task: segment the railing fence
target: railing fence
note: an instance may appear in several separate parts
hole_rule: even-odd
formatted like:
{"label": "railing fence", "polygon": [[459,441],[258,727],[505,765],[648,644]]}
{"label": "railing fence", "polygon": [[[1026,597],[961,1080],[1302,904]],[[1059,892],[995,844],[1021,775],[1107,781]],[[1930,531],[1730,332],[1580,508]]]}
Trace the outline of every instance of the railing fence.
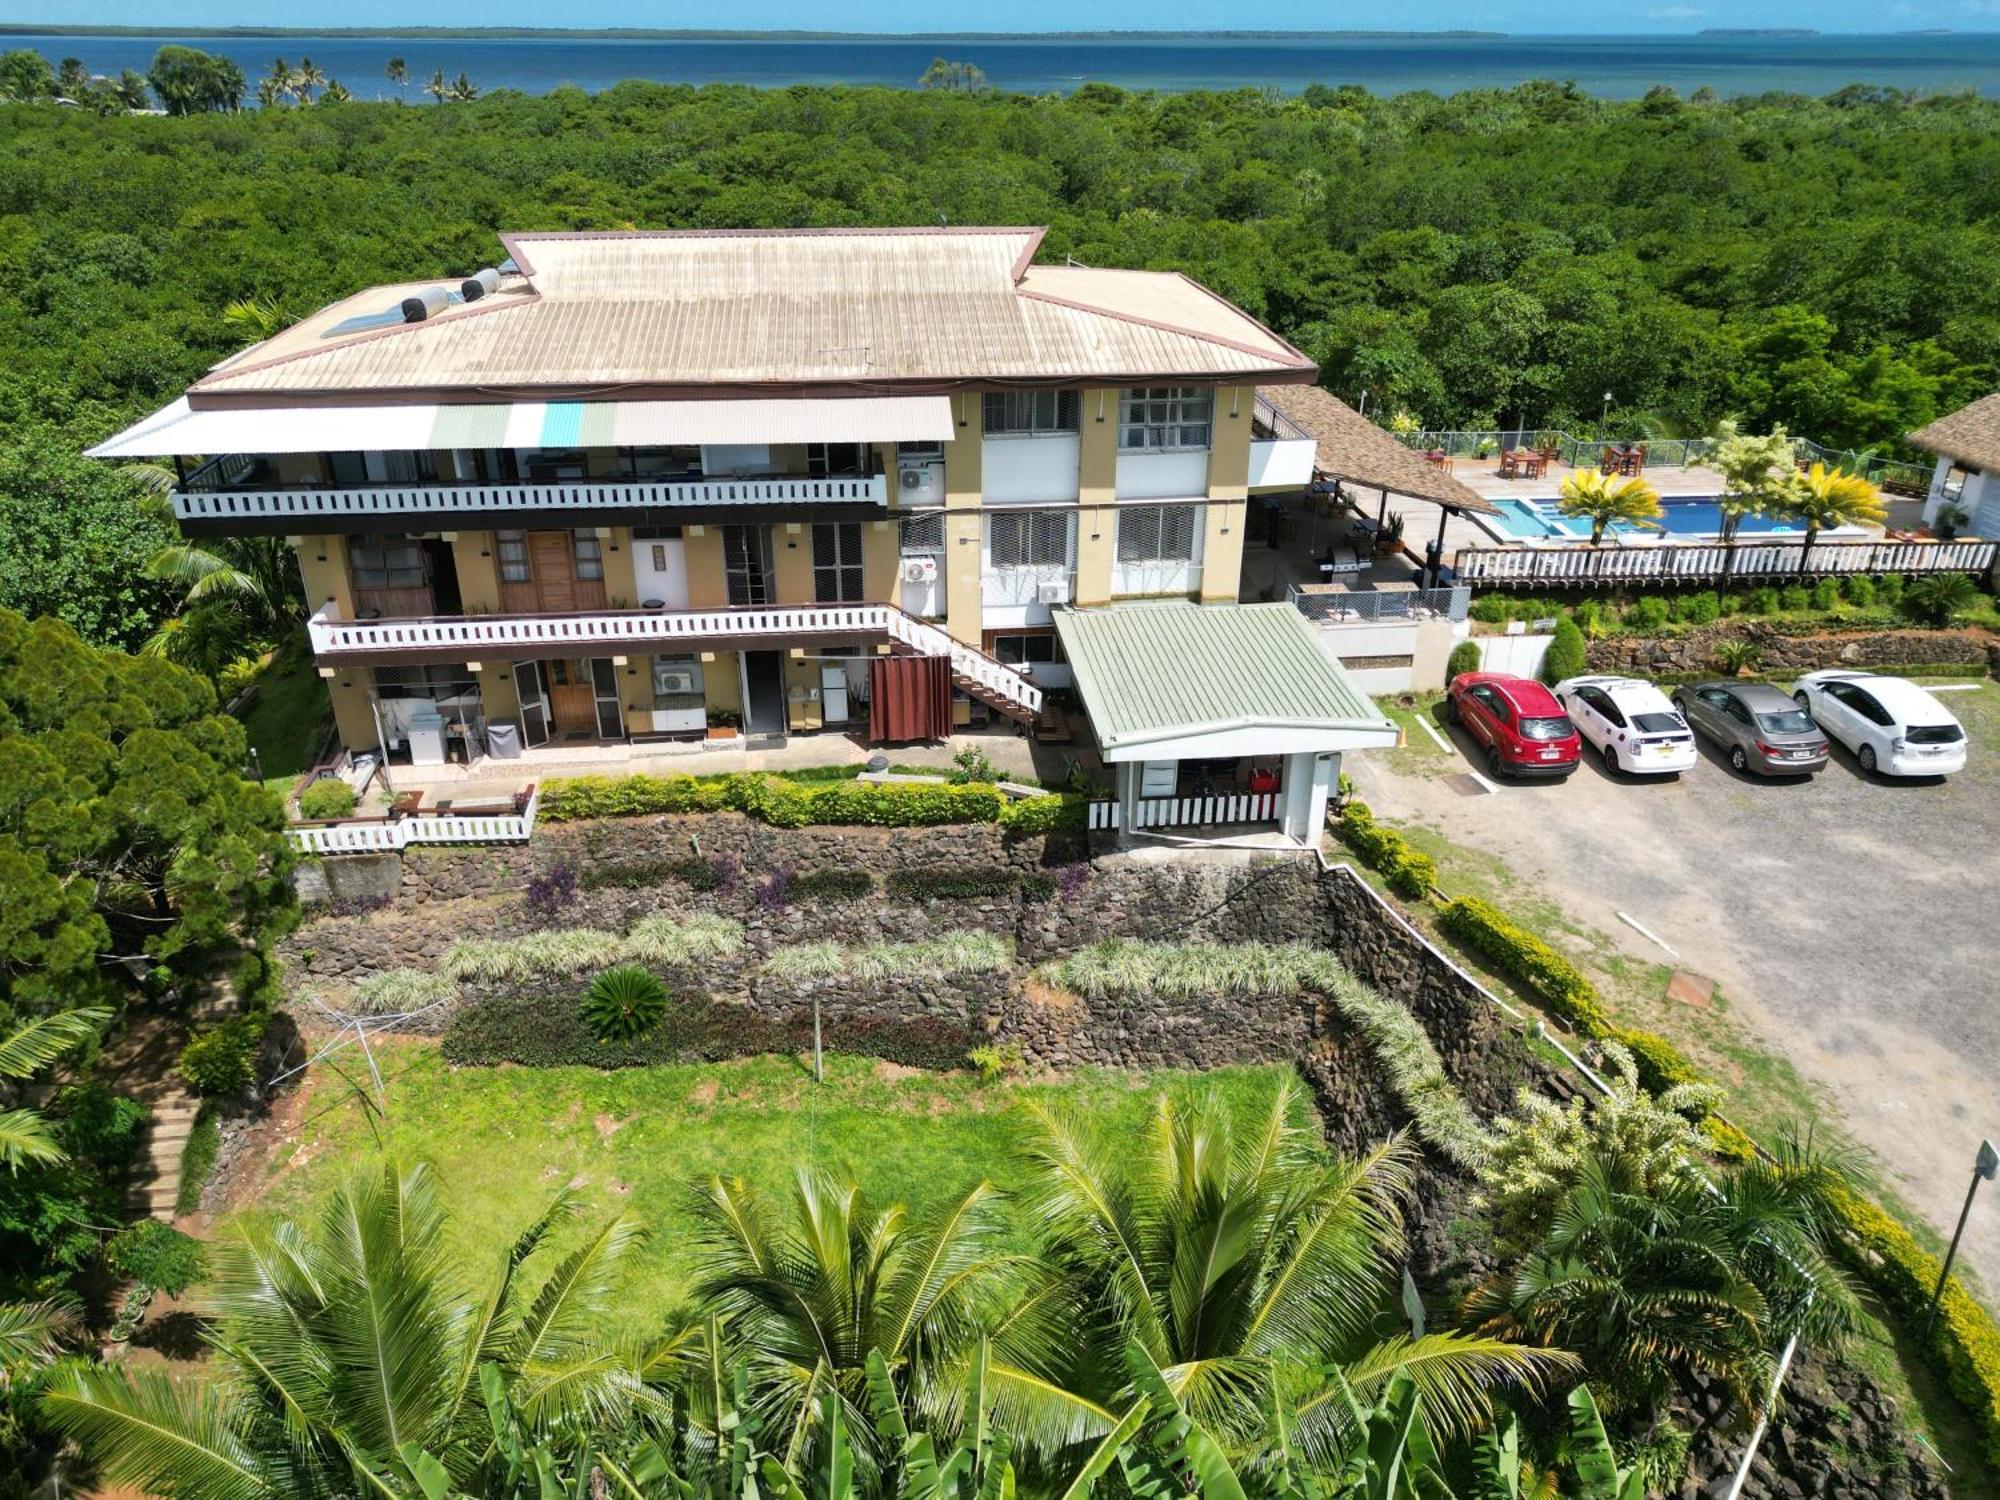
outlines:
{"label": "railing fence", "polygon": [[[1132,829],[1163,827],[1192,827],[1277,821],[1279,793],[1241,793],[1187,798],[1147,798],[1137,801]],[[1092,802],[1088,808],[1088,827],[1093,830],[1119,830],[1122,826],[1122,804],[1115,800]]]}
{"label": "railing fence", "polygon": [[1443,619],[1460,622],[1468,616],[1471,594],[1469,586],[1397,591],[1349,590],[1327,585],[1289,585],[1288,598],[1304,616],[1318,623],[1370,623],[1387,620]]}
{"label": "railing fence", "polygon": [[396,852],[415,844],[463,845],[528,842],[533,832],[541,790],[537,786],[520,812],[511,814],[421,814],[395,819],[350,821],[288,828],[286,834],[300,850],[312,854]]}
{"label": "railing fence", "polygon": [[1586,544],[1461,549],[1453,556],[1453,570],[1466,584],[1485,586],[1643,582],[1706,582],[1864,574],[1983,573],[1992,567],[2000,543],[1980,540],[1951,541],[1818,540],[1807,554],[1802,540],[1726,545],[1715,543],[1661,543],[1592,547]]}

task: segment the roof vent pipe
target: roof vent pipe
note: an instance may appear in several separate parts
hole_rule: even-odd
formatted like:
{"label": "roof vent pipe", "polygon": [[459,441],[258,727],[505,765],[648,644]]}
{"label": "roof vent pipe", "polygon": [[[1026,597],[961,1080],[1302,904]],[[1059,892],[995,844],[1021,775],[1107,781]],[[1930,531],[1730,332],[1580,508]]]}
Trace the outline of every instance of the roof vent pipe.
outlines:
{"label": "roof vent pipe", "polygon": [[401,304],[401,312],[405,322],[419,322],[443,312],[449,306],[449,291],[443,287],[429,287],[416,294],[405,298]]}
{"label": "roof vent pipe", "polygon": [[460,292],[464,301],[468,303],[476,301],[498,289],[501,275],[497,269],[489,267],[480,270],[461,283]]}

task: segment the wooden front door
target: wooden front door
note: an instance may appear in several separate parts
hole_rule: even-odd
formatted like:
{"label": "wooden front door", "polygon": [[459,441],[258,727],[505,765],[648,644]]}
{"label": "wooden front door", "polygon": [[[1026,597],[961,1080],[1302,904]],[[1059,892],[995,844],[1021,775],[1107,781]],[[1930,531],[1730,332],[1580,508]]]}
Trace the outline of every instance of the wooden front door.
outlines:
{"label": "wooden front door", "polygon": [[590,663],[586,660],[556,660],[544,664],[548,687],[547,692],[555,734],[564,737],[580,736],[595,738],[598,733],[598,719]]}
{"label": "wooden front door", "polygon": [[527,577],[509,579],[503,569],[501,607],[507,613],[563,613],[603,609],[607,603],[597,539],[587,533],[582,540],[590,553],[588,568],[595,576],[585,576],[579,557],[579,540],[575,532],[563,530],[525,532],[520,542]]}

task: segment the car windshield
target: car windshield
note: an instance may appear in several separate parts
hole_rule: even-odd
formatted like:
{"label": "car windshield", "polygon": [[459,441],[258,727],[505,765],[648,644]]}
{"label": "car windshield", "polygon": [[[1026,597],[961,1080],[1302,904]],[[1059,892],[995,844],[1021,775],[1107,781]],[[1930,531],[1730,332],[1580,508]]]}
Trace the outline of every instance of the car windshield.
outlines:
{"label": "car windshield", "polygon": [[1632,720],[1635,727],[1642,733],[1671,733],[1680,731],[1685,727],[1678,717],[1669,713],[1635,713]]}
{"label": "car windshield", "polygon": [[1943,725],[1924,725],[1910,726],[1905,732],[1905,737],[1911,744],[1944,744],[1955,743],[1963,738],[1962,730],[1957,724]]}
{"label": "car windshield", "polygon": [[1550,717],[1524,717],[1520,725],[1521,737],[1528,740],[1551,741],[1565,738],[1573,732],[1573,724],[1567,716]]}
{"label": "car windshield", "polygon": [[1756,717],[1759,725],[1768,734],[1800,734],[1812,732],[1816,727],[1808,714],[1803,710],[1791,709],[1782,711],[1760,714]]}

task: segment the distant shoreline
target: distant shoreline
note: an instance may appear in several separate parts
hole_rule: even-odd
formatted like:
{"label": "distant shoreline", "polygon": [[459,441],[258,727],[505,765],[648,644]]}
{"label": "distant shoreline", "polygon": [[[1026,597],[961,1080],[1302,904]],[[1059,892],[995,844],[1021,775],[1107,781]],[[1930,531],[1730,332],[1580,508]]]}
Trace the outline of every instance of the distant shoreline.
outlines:
{"label": "distant shoreline", "polygon": [[210,39],[317,37],[349,39],[468,40],[654,40],[746,42],[855,41],[929,42],[1134,41],[1173,39],[1280,41],[1346,39],[1501,39],[1510,33],[1478,30],[1282,30],[1250,29],[910,32],[616,28],[452,27],[353,28],[349,27],[66,25],[0,22],[0,36],[150,37],[165,36]]}

